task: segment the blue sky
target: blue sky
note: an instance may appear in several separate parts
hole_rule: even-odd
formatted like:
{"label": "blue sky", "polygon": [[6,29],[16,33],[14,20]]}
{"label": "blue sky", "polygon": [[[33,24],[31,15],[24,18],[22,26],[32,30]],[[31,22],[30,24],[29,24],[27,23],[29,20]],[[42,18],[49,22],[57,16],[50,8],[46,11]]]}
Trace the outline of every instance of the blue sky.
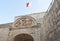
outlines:
{"label": "blue sky", "polygon": [[[46,11],[48,8],[52,0],[0,0],[0,24],[12,22],[14,21],[14,18],[15,16],[19,16],[33,13],[42,12]],[[31,2],[32,3],[30,7],[26,8],[25,4],[26,6],[26,2]]]}

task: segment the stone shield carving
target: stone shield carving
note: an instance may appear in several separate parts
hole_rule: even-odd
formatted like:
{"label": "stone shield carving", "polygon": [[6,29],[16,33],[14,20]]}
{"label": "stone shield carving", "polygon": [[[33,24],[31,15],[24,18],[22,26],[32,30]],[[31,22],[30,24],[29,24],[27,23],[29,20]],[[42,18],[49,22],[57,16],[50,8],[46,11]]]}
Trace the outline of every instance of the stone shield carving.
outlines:
{"label": "stone shield carving", "polygon": [[29,16],[20,16],[22,17],[19,16],[15,18],[14,27],[31,27],[35,25],[36,25],[35,19]]}

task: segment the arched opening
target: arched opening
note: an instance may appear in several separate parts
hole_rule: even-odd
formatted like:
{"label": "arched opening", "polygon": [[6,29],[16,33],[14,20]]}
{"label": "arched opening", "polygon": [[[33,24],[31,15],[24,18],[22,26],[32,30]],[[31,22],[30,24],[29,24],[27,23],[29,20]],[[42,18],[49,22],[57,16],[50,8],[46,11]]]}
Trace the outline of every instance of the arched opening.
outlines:
{"label": "arched opening", "polygon": [[14,41],[34,41],[33,37],[31,35],[27,34],[20,34],[16,36],[15,35]]}

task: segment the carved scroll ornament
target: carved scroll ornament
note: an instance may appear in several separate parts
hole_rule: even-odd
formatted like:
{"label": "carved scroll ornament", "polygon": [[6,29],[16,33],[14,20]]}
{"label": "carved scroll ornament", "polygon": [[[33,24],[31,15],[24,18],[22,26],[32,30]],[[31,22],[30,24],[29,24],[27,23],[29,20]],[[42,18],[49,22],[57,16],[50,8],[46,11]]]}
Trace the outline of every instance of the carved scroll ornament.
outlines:
{"label": "carved scroll ornament", "polygon": [[31,27],[35,25],[35,23],[33,19],[29,17],[19,17],[21,18],[17,18],[15,21],[14,26],[17,27]]}

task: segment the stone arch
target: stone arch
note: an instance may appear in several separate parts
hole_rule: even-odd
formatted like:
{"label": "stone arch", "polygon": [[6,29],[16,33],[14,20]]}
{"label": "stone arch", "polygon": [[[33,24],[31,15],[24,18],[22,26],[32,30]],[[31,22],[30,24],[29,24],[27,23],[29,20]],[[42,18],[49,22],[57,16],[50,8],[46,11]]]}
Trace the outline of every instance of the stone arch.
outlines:
{"label": "stone arch", "polygon": [[10,33],[8,41],[14,41],[14,37],[21,34],[27,34],[32,36],[34,40],[35,41],[34,34],[29,33],[27,29],[27,31],[23,31],[23,29],[20,33],[20,30],[15,30],[17,31],[13,31]]}
{"label": "stone arch", "polygon": [[23,33],[24,34],[19,34],[15,36],[13,41],[34,41],[33,37],[31,35]]}

